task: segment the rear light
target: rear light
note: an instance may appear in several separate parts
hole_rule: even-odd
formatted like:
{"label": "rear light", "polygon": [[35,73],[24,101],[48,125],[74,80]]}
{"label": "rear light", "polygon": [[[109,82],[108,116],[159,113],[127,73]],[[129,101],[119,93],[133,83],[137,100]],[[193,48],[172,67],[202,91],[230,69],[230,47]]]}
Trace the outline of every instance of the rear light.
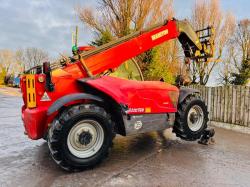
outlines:
{"label": "rear light", "polygon": [[179,93],[176,91],[168,91],[168,94],[175,108],[176,106],[177,108],[177,105],[179,97]]}
{"label": "rear light", "polygon": [[38,82],[42,83],[46,80],[45,79],[43,75],[39,75],[38,78]]}

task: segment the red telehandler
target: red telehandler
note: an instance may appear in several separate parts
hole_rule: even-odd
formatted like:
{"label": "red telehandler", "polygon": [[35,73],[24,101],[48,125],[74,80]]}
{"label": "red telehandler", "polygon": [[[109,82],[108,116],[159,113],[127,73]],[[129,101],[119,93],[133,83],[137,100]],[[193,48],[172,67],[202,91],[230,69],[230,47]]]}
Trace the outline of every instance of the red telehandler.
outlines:
{"label": "red telehandler", "polygon": [[117,133],[124,136],[152,131],[160,131],[171,127],[179,138],[189,141],[199,140],[206,130],[208,121],[208,113],[206,105],[199,95],[199,91],[187,88],[181,88],[159,81],[146,81],[126,80],[108,75],[124,62],[164,42],[178,38],[184,50],[185,57],[201,63],[207,63],[209,58],[213,57],[213,29],[209,27],[195,32],[188,22],[172,19],[147,29],[139,31],[97,48],[82,47],[75,50],[72,57],[57,63],[44,62],[42,66],[35,67],[27,71],[21,78],[21,86],[24,104],[22,108],[22,116],[26,134],[33,140],[43,138],[47,140],[50,152],[55,162],[66,170],[76,170],[92,167],[99,163],[107,156],[113,139]]}

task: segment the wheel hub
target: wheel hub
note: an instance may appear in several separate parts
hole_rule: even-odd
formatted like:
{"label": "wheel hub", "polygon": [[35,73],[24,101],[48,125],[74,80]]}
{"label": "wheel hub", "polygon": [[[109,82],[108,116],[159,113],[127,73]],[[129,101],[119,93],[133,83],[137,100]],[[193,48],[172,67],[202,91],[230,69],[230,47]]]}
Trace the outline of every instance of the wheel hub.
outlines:
{"label": "wheel hub", "polygon": [[91,142],[93,138],[92,134],[88,131],[83,131],[79,136],[79,141],[82,145],[86,146],[87,145]]}
{"label": "wheel hub", "polygon": [[196,123],[198,121],[198,117],[199,117],[197,113],[191,113],[190,117],[190,121],[193,123]]}
{"label": "wheel hub", "polygon": [[69,151],[75,156],[79,158],[87,158],[92,156],[98,152],[102,145],[104,140],[104,132],[101,126],[97,121],[91,120],[82,120],[73,126],[68,135],[67,139],[67,143]]}
{"label": "wheel hub", "polygon": [[201,107],[197,105],[195,105],[191,107],[188,113],[188,114],[187,118],[188,116],[187,122],[190,129],[190,130],[194,131],[198,131],[202,126],[204,121],[204,115],[203,111]]}

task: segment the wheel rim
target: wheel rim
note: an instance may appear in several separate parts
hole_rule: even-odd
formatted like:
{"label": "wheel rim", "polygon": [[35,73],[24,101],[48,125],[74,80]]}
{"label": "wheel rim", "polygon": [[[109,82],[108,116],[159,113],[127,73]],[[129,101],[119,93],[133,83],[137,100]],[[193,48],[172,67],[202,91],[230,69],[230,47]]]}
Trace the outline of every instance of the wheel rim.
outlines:
{"label": "wheel rim", "polygon": [[198,131],[202,126],[204,121],[204,115],[203,111],[201,107],[197,105],[195,105],[191,107],[188,113],[188,125],[190,129],[190,130],[194,131]]}
{"label": "wheel rim", "polygon": [[79,158],[88,158],[96,154],[100,149],[104,141],[104,133],[103,129],[100,124],[96,121],[92,120],[82,120],[73,126],[70,131],[67,138],[67,145],[70,152],[75,156]]}

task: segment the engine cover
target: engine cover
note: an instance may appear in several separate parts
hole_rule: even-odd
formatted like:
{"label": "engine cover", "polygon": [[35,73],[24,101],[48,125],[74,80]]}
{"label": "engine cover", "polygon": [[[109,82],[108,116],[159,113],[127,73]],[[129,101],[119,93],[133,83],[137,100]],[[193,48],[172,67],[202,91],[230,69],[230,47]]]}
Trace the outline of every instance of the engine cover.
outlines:
{"label": "engine cover", "polygon": [[179,94],[179,89],[172,85],[163,82],[157,81],[141,81],[129,80],[108,76],[103,76],[99,78],[83,80],[79,80],[100,91],[111,97],[115,100],[117,104],[126,106],[127,108],[126,113],[131,115],[144,114],[174,113],[177,111],[176,104],[178,100]]}

